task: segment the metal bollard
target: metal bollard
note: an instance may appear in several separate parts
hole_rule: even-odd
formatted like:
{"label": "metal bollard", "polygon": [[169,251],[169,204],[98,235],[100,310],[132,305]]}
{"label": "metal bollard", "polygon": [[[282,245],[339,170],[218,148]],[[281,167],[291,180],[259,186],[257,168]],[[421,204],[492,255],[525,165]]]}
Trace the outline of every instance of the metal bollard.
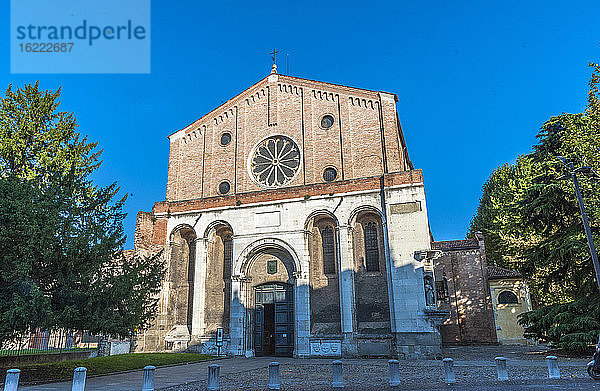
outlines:
{"label": "metal bollard", "polygon": [[338,360],[336,360],[332,362],[333,375],[332,387],[335,388],[344,388],[343,374],[342,361]]}
{"label": "metal bollard", "polygon": [[150,365],[147,366],[143,368],[143,376],[142,391],[154,391],[154,379],[155,367]]}
{"label": "metal bollard", "polygon": [[20,373],[20,369],[8,369],[6,375],[4,389],[4,391],[17,391],[18,387]]}
{"label": "metal bollard", "polygon": [[72,391],[84,391],[85,389],[86,375],[87,369],[84,367],[77,367],[79,368],[75,368],[73,378],[72,387]]}
{"label": "metal bollard", "polygon": [[212,364],[208,366],[208,377],[207,390],[210,391],[219,391],[220,387],[219,384],[219,380],[220,366],[216,364]]}
{"label": "metal bollard", "polygon": [[268,386],[269,390],[280,390],[280,386],[279,365],[281,365],[277,362],[271,362],[269,365],[269,384]]}
{"label": "metal bollard", "polygon": [[509,379],[508,375],[507,368],[506,358],[502,357],[496,357],[495,359],[497,370],[497,379],[500,381],[508,381]]}
{"label": "metal bollard", "polygon": [[560,379],[560,372],[558,364],[558,361],[556,356],[547,356],[546,358],[549,376],[550,379]]}
{"label": "metal bollard", "polygon": [[456,383],[455,375],[453,365],[453,359],[451,358],[445,358],[443,360],[445,376],[445,383],[448,384],[452,384]]}
{"label": "metal bollard", "polygon": [[389,365],[389,377],[390,375],[389,383],[390,387],[400,386],[399,364],[399,360],[390,360],[388,361]]}

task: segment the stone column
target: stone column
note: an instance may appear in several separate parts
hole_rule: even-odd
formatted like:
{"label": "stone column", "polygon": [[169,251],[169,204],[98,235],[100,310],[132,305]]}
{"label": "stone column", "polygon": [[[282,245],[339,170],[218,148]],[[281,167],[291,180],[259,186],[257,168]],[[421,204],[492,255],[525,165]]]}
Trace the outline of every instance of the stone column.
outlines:
{"label": "stone column", "polygon": [[355,329],[354,321],[356,310],[354,270],[354,257],[351,230],[349,226],[338,226],[339,250],[339,280],[340,300],[341,322],[341,330],[343,334],[342,349],[342,356],[347,357],[356,356],[359,352],[353,336]]}
{"label": "stone column", "polygon": [[308,357],[310,354],[309,338],[310,334],[310,315],[309,292],[309,282],[307,273],[303,272],[295,272],[293,276],[295,281],[294,288],[294,297],[295,329],[296,335],[295,350],[294,355],[297,357]]}
{"label": "stone column", "polygon": [[[391,331],[394,333],[399,332],[396,323],[396,313],[402,310],[395,307],[397,306],[395,288],[398,284],[397,277],[397,273],[394,273],[395,267],[393,259],[391,255],[391,246],[389,236],[388,217],[390,214],[389,205],[386,201],[387,194],[382,181],[381,184],[380,194],[381,202],[381,209],[383,214],[382,219],[383,241],[386,266],[386,274],[388,297],[388,302],[390,313],[390,323]],[[383,176],[380,180],[383,181]]]}
{"label": "stone column", "polygon": [[237,356],[242,356],[245,354],[244,347],[245,312],[245,300],[244,287],[246,280],[243,276],[239,275],[231,276],[231,288],[232,292],[231,296],[230,313],[230,334],[231,342],[228,351],[229,354]]}
{"label": "stone column", "polygon": [[205,298],[206,267],[207,257],[206,251],[207,245],[207,240],[203,238],[199,238],[195,240],[195,261],[193,291],[193,299],[192,308],[193,308],[191,332],[192,334],[192,338],[201,336],[204,332],[205,326],[204,320]]}
{"label": "stone column", "polygon": [[354,293],[354,276],[353,257],[351,241],[351,237],[348,226],[341,226],[338,228],[339,236],[340,279],[340,292],[341,328],[343,333],[351,333],[354,331],[353,324],[353,316],[355,308]]}

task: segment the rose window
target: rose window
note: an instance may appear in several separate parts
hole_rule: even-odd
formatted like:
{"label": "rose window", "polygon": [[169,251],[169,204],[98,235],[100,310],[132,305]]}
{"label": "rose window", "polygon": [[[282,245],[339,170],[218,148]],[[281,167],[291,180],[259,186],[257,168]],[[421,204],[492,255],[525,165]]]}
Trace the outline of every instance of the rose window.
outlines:
{"label": "rose window", "polygon": [[300,151],[296,143],[286,136],[274,136],[261,141],[256,147],[250,161],[250,170],[253,177],[257,182],[267,187],[278,187],[286,184],[290,182],[298,171],[300,164]]}

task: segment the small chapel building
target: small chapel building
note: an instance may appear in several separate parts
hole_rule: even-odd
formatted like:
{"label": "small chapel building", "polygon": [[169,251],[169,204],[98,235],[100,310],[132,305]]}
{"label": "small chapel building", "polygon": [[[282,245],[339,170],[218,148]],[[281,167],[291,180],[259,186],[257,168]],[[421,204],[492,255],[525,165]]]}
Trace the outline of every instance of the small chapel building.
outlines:
{"label": "small chapel building", "polygon": [[139,212],[135,237],[135,250],[146,255],[160,252],[169,267],[160,293],[158,313],[151,327],[135,336],[135,351],[187,350],[241,356],[345,357],[394,356],[403,358],[432,357],[440,354],[441,337],[437,327],[447,314],[437,308],[427,207],[422,172],[412,166],[396,109],[396,94],[333,84],[277,74],[275,65],[271,74],[191,124],[169,135],[170,149],[166,200],[155,203],[151,212]]}

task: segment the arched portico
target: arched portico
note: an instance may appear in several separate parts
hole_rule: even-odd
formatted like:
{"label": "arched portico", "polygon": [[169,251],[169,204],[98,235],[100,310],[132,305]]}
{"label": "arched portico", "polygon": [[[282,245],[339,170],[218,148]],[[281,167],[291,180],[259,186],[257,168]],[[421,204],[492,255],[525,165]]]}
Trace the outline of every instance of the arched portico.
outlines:
{"label": "arched portico", "polygon": [[171,300],[168,303],[167,313],[172,317],[166,321],[172,325],[164,337],[166,348],[172,350],[182,350],[187,348],[191,336],[194,281],[194,270],[196,262],[195,255],[195,249],[196,233],[191,225],[181,224],[173,229],[169,236],[169,257],[167,278]]}
{"label": "arched portico", "polygon": [[255,241],[243,250],[235,263],[232,279],[231,320],[230,330],[232,342],[230,354],[251,356],[256,355],[285,355],[308,356],[309,317],[308,292],[308,278],[302,270],[300,261],[294,248],[284,241],[276,238],[266,238]]}

